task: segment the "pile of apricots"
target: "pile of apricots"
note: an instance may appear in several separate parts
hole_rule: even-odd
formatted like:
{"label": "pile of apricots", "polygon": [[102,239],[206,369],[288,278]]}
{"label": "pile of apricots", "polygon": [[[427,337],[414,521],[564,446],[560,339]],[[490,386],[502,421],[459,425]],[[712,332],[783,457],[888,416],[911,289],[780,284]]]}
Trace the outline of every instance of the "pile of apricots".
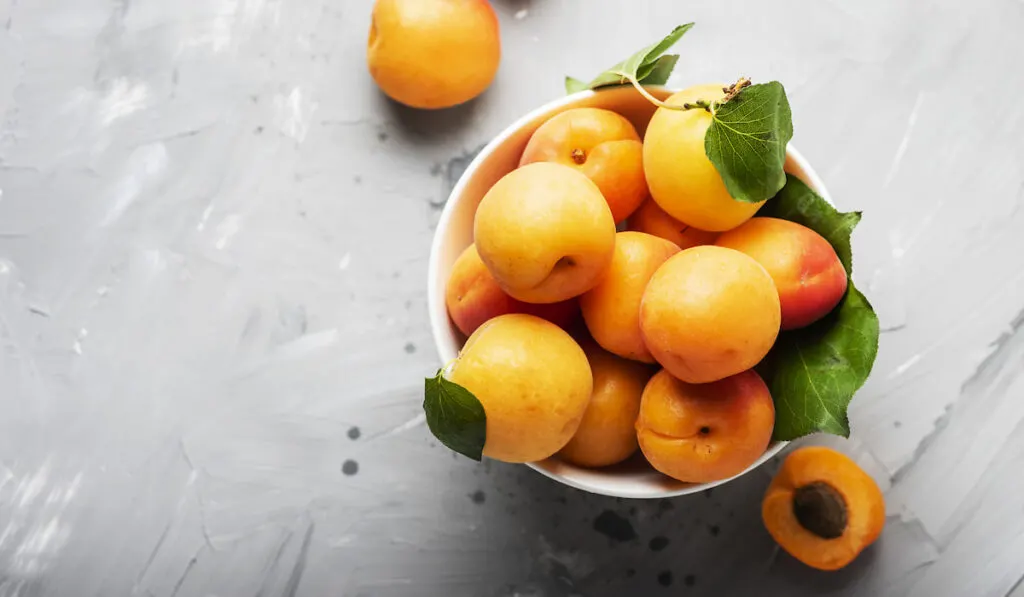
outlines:
{"label": "pile of apricots", "polygon": [[[469,338],[446,376],[475,394],[486,411],[485,456],[509,462],[533,462],[553,456],[582,467],[603,467],[623,462],[639,449],[654,469],[683,482],[710,482],[735,476],[753,464],[770,444],[776,414],[769,389],[754,368],[770,351],[780,331],[807,326],[832,311],[846,292],[847,275],[831,244],[815,232],[791,221],[755,216],[761,204],[734,201],[704,150],[704,136],[712,117],[706,110],[673,110],[662,107],[650,118],[643,140],[632,122],[612,111],[595,108],[571,108],[542,123],[526,144],[518,167],[497,181],[477,205],[473,242],[454,263],[445,291],[450,320]],[[668,105],[723,97],[722,85],[701,85],[675,94]]]}

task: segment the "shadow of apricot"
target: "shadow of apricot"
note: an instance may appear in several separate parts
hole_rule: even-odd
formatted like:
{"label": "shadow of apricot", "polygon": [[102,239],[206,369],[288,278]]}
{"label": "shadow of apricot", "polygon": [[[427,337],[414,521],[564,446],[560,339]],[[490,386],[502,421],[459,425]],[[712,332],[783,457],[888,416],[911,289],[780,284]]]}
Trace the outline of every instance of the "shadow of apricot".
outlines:
{"label": "shadow of apricot", "polygon": [[448,108],[432,110],[413,108],[400,103],[380,92],[378,97],[389,117],[387,120],[392,123],[391,132],[402,141],[418,145],[433,145],[460,134],[471,126],[477,113],[488,100],[489,92],[485,92],[479,96],[462,104]]}

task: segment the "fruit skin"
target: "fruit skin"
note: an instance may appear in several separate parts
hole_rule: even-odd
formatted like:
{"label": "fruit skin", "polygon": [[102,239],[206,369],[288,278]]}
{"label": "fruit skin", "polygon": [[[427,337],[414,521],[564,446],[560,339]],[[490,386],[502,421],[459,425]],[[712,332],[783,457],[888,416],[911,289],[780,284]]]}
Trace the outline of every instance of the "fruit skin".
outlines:
{"label": "fruit skin", "polygon": [[646,458],[656,470],[683,482],[706,483],[729,478],[743,472],[762,455],[770,442],[775,416],[774,406],[767,385],[752,369],[709,384],[690,384],[676,379],[667,370],[660,370],[650,381],[643,392],[639,416],[636,425],[639,444]]}
{"label": "fruit skin", "polygon": [[813,230],[797,223],[775,218],[755,217],[736,228],[722,234],[715,243],[719,246],[735,249],[751,257],[763,266],[772,278],[779,293],[781,308],[781,329],[786,330],[807,326],[829,313],[845,295],[847,288],[847,274],[834,249],[829,242]]}
{"label": "fruit skin", "polygon": [[[852,562],[858,554],[878,538],[885,524],[885,507],[883,494],[873,479],[848,457],[834,450],[823,447],[806,447],[795,450],[786,458],[769,487],[762,502],[762,519],[768,531],[776,542],[790,554],[805,564],[821,570],[837,570]],[[823,483],[839,494],[845,504],[846,526],[841,535],[831,539],[823,538],[804,527],[794,513],[794,497],[797,489],[813,483]]]}
{"label": "fruit skin", "polygon": [[590,401],[579,427],[570,441],[558,454],[561,458],[571,463],[585,467],[600,467],[612,465],[627,460],[636,450],[638,445],[635,427],[643,389],[654,371],[651,367],[621,358],[603,350],[593,343],[583,345],[593,374],[593,389]]}
{"label": "fruit skin", "polygon": [[494,459],[516,463],[542,460],[556,453],[570,440],[577,429],[589,402],[593,386],[591,369],[583,350],[567,333],[553,324],[535,316],[523,314],[507,314],[488,320],[467,341],[446,377],[469,390],[481,402],[486,414],[486,442],[482,454]]}
{"label": "fruit skin", "polygon": [[735,250],[710,245],[691,248],[672,256],[653,275],[641,300],[640,323],[645,344],[657,361],[676,377],[690,383],[705,383],[718,380],[751,368],[766,355],[774,343],[780,328],[780,307],[778,294],[769,274],[753,259]]}
{"label": "fruit skin", "polygon": [[[748,203],[735,200],[730,196],[716,168],[706,156],[704,140],[706,132],[712,121],[710,113],[702,109],[694,109],[683,111],[659,108],[652,117],[645,134],[643,158],[646,177],[651,194],[660,207],[675,219],[706,231],[724,231],[735,227],[752,217],[763,203]],[[721,85],[697,85],[679,92],[665,100],[669,105],[680,105],[701,99],[711,101],[721,99],[724,95]]]}
{"label": "fruit skin", "polygon": [[516,299],[532,303],[550,303],[562,301],[579,295],[595,286],[611,260],[615,241],[615,224],[608,206],[596,185],[576,170],[559,164],[540,162],[524,166],[505,175],[484,195],[475,215],[474,232],[477,249],[483,261],[503,290]]}
{"label": "fruit skin", "polygon": [[580,311],[578,301],[574,299],[550,304],[530,304],[514,299],[503,292],[480,258],[474,244],[466,248],[453,265],[446,289],[446,304],[450,316],[458,329],[467,336],[471,335],[481,324],[497,316],[510,313],[526,313],[546,319],[564,329],[569,329],[577,321]]}
{"label": "fruit skin", "polygon": [[501,56],[499,24],[494,10],[486,0],[377,0],[374,6],[367,50],[367,60],[370,73],[384,93],[396,101],[415,108],[438,109],[463,103],[479,95],[489,86],[497,71]]}
{"label": "fruit skin", "polygon": [[714,244],[719,233],[705,231],[683,223],[673,218],[660,208],[653,199],[647,198],[630,217],[628,223],[629,230],[650,234],[667,240],[675,244],[681,249],[685,249],[701,245]]}
{"label": "fruit skin", "polygon": [[556,115],[540,126],[531,137],[520,160],[520,166],[537,162],[555,162],[577,169],[597,185],[608,203],[616,223],[624,220],[638,207],[647,195],[647,186],[642,163],[643,149],[640,136],[628,119],[612,111],[598,108],[574,108]]}
{"label": "fruit skin", "polygon": [[605,349],[619,356],[648,363],[654,363],[655,359],[644,343],[640,327],[640,304],[645,290],[652,275],[667,259],[679,252],[679,248],[667,240],[643,233],[626,231],[617,234],[612,260],[600,282],[592,289],[580,297],[579,301],[584,320],[593,338]]}

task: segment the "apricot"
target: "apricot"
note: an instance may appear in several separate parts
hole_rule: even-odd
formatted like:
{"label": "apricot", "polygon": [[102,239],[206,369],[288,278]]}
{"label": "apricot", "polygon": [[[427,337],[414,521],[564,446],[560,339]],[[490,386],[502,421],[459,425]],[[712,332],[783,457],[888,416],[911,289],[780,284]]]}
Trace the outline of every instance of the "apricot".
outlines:
{"label": "apricot", "polygon": [[774,343],[780,328],[780,310],[779,297],[771,278],[762,266],[740,251],[709,245],[687,249],[668,259],[652,276],[641,301],[640,324],[645,344],[657,361],[677,378],[690,383],[712,382],[751,368],[766,355]]}
{"label": "apricot", "polygon": [[542,460],[558,452],[572,438],[582,419],[591,395],[593,384],[592,373],[585,354],[575,340],[559,327],[538,317],[524,314],[508,314],[491,319],[478,328],[469,338],[447,374],[447,378],[472,392],[482,405],[486,414],[486,440],[482,454],[494,459],[517,463]]}
{"label": "apricot", "polygon": [[722,234],[715,244],[737,250],[751,257],[765,268],[772,278],[779,293],[781,309],[781,329],[786,330],[807,326],[829,313],[845,295],[847,288],[847,274],[834,249],[826,239],[811,229],[791,221],[765,217],[755,217],[736,228]]}
{"label": "apricot", "polygon": [[586,325],[595,341],[605,349],[619,356],[648,363],[654,363],[655,359],[645,345],[640,328],[640,303],[651,276],[670,257],[679,252],[679,248],[669,241],[644,233],[628,231],[617,233],[613,257],[605,275],[595,287],[580,297],[580,305]]}
{"label": "apricot", "polygon": [[515,299],[532,303],[555,303],[580,295],[595,286],[611,261],[615,240],[615,224],[608,206],[596,184],[575,169],[555,163],[539,162],[524,166],[504,176],[483,196],[475,214],[474,233],[479,255],[501,288]]}
{"label": "apricot", "polygon": [[730,478],[744,471],[763,454],[771,439],[775,414],[774,405],[767,386],[757,373],[750,370],[707,384],[691,384],[677,379],[664,369],[651,378],[643,393],[636,428],[640,447],[650,464],[658,471],[683,482],[704,483]]}
{"label": "apricot", "polygon": [[415,108],[438,109],[461,104],[481,94],[493,80],[500,62],[500,36],[498,20],[492,6],[485,0],[377,0],[373,9],[367,51],[367,58],[370,74],[384,93],[396,101]]}
{"label": "apricot", "polygon": [[640,136],[628,119],[610,110],[595,108],[574,108],[556,115],[540,126],[531,137],[521,158],[520,165],[538,162],[555,162],[577,169],[593,181],[601,191],[609,205],[615,222],[623,221],[637,208],[648,194],[643,167],[643,150]]}
{"label": "apricot", "polygon": [[628,219],[628,229],[656,236],[667,240],[675,244],[681,249],[685,249],[700,245],[713,244],[719,233],[701,230],[676,220],[669,215],[652,199],[648,198],[640,206]]}
{"label": "apricot", "polygon": [[[711,114],[703,109],[680,111],[662,107],[657,110],[651,119],[645,134],[643,156],[644,168],[651,195],[661,208],[677,220],[706,231],[723,231],[736,227],[754,215],[764,202],[750,203],[734,200],[728,192],[717,170],[705,153],[705,134],[712,121]],[[698,85],[676,93],[665,101],[671,105],[680,105],[700,100],[713,101],[721,99],[724,95],[721,85]]]}
{"label": "apricot", "polygon": [[775,541],[787,552],[807,565],[822,570],[836,570],[847,565],[878,538],[885,524],[885,507],[883,494],[874,480],[847,456],[825,447],[805,447],[794,451],[786,458],[765,494],[762,504],[762,518],[767,529]]}
{"label": "apricot", "polygon": [[576,433],[559,454],[565,461],[584,467],[599,467],[612,465],[624,461],[634,453],[638,446],[635,425],[640,406],[642,392],[653,371],[651,367],[610,354],[591,342],[583,346],[592,371],[593,385],[591,398]]}
{"label": "apricot", "polygon": [[514,299],[502,291],[480,258],[474,244],[466,248],[453,265],[446,289],[446,304],[450,316],[458,329],[468,337],[484,322],[500,315],[511,313],[525,313],[538,316],[566,329],[572,326],[580,312],[578,303],[575,299],[549,304],[530,304]]}

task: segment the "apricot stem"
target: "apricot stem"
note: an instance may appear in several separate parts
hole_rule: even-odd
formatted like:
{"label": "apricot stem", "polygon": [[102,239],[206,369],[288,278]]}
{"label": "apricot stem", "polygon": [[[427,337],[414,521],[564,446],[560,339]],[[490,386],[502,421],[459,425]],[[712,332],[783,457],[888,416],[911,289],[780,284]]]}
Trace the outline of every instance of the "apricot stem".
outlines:
{"label": "apricot stem", "polygon": [[807,530],[824,539],[833,539],[841,537],[847,526],[847,505],[842,495],[834,488],[826,483],[818,481],[800,487],[795,490],[793,498],[793,512],[799,523]]}
{"label": "apricot stem", "polygon": [[584,150],[577,148],[572,150],[571,156],[575,164],[581,165],[585,163],[586,159],[586,155]]}

